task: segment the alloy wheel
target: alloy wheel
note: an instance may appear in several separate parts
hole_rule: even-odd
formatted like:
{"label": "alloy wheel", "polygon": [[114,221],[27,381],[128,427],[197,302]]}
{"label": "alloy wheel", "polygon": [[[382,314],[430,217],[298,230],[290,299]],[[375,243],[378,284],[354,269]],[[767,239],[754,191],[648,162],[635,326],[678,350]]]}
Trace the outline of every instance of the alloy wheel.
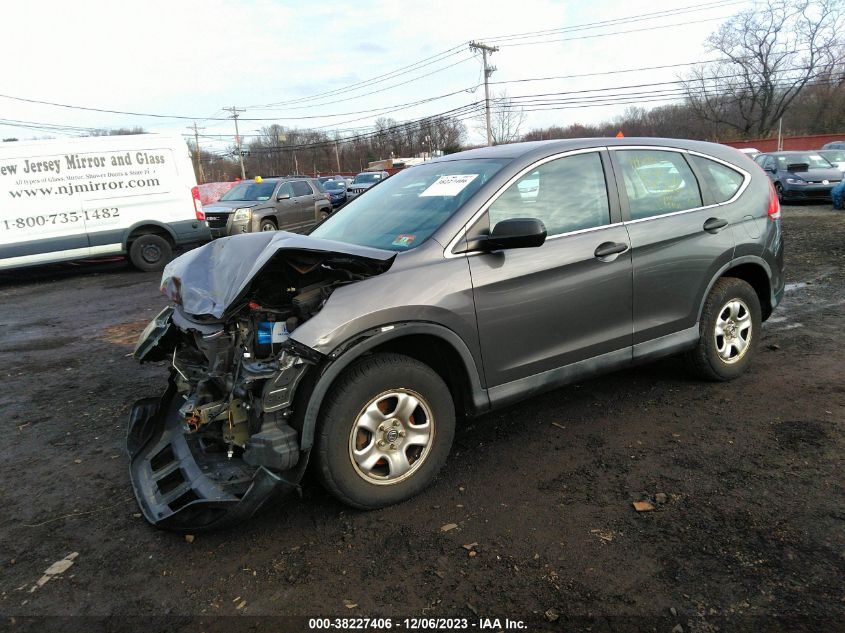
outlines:
{"label": "alloy wheel", "polygon": [[389,485],[401,482],[416,472],[428,457],[435,435],[435,423],[430,406],[420,394],[407,389],[395,389],[378,395],[367,403],[357,416],[349,437],[349,456],[356,473],[371,484]]}

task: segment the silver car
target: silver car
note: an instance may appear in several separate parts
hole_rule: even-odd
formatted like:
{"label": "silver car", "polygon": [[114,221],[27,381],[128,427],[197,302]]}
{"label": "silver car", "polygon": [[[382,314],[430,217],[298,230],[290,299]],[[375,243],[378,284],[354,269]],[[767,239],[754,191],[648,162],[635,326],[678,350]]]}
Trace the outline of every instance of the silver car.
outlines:
{"label": "silver car", "polygon": [[389,173],[385,171],[365,171],[356,175],[352,181],[347,187],[347,199],[351,200],[365,192],[377,184],[385,180],[389,177]]}
{"label": "silver car", "polygon": [[733,380],[749,368],[763,325],[783,295],[783,248],[779,202],[765,173],[735,149],[710,143],[652,138],[566,140],[505,145],[454,154],[402,171],[338,211],[306,236],[280,232],[245,235],[219,240],[184,254],[166,267],[160,285],[173,302],[149,324],[134,353],[140,361],[167,361],[170,375],[164,394],[134,403],[127,438],[132,483],[144,517],[157,526],[193,532],[248,519],[276,493],[296,489],[309,463],[335,497],[356,508],[376,508],[406,500],[429,486],[447,459],[458,418],[477,415],[593,375],[674,354],[683,354],[694,374],[713,381]]}

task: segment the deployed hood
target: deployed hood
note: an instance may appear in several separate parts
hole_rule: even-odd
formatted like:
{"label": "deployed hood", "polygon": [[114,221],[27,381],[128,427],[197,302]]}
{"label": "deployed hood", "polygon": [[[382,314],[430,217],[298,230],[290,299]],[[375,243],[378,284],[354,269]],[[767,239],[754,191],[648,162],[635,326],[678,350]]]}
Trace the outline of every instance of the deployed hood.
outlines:
{"label": "deployed hood", "polygon": [[190,251],[173,260],[165,267],[161,282],[161,291],[182,307],[184,313],[197,316],[206,315],[219,319],[247,293],[253,281],[272,260],[287,256],[294,260],[306,260],[306,265],[328,265],[353,269],[360,274],[378,274],[387,270],[396,256],[395,252],[320,239],[280,231],[245,234],[222,238]]}

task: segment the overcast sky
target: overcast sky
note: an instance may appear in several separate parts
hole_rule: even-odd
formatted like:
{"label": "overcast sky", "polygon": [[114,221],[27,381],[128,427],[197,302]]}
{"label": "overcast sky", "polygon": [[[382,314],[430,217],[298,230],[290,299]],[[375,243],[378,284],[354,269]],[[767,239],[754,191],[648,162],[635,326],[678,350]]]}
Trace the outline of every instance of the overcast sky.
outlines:
{"label": "overcast sky", "polygon": [[[128,2],[61,1],[4,3],[0,75],[0,93],[7,96],[111,110],[184,116],[190,119],[161,118],[92,112],[0,98],[0,119],[84,128],[141,126],[151,131],[184,131],[194,118],[204,129],[201,144],[220,149],[232,141],[233,127],[222,108],[235,105],[246,110],[241,117],[273,120],[240,122],[244,137],[273,122],[290,127],[352,130],[371,126],[380,112],[397,120],[411,120],[460,107],[483,98],[481,63],[463,44],[470,40],[497,42],[501,49],[490,60],[497,67],[492,82],[614,71],[691,62],[707,58],[703,40],[726,18],[752,3],[728,1],[707,9],[708,2],[592,0],[446,1],[364,0],[333,2],[179,0]],[[505,89],[513,96],[573,91],[673,81],[684,67],[609,75],[492,85],[495,92]],[[523,131],[537,127],[606,120],[622,112],[624,105],[586,107],[528,112]],[[672,9],[692,9],[675,15],[507,40],[493,38],[630,18]],[[1,137],[40,138],[62,134],[0,124]],[[438,55],[431,62],[362,87],[356,84]],[[471,140],[482,140],[475,123],[467,120]],[[296,103],[290,101],[343,89],[335,94]],[[458,93],[399,110],[405,104],[450,94]]]}

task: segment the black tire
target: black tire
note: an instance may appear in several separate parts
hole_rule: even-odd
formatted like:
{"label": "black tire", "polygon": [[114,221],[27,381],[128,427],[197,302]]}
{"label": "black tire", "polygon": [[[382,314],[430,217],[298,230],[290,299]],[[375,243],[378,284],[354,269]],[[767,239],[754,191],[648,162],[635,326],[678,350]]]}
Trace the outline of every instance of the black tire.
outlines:
{"label": "black tire", "polygon": [[[455,425],[455,411],[450,391],[441,377],[428,366],[414,359],[397,354],[375,354],[355,362],[341,375],[333,386],[322,407],[316,438],[316,462],[318,475],[326,489],[342,502],[359,509],[375,509],[404,501],[419,493],[433,481],[446,461],[454,437]],[[359,470],[352,457],[352,446],[359,440],[359,435],[352,436],[353,427],[366,406],[376,399],[394,390],[407,390],[414,395],[422,398],[420,406],[429,408],[433,421],[433,438],[426,449],[419,448],[418,464],[395,483],[375,483]],[[412,446],[400,447],[405,455],[418,449]],[[413,415],[426,416],[425,410],[416,407]],[[399,417],[398,409],[384,414]]]}
{"label": "black tire", "polygon": [[152,234],[146,234],[138,237],[132,242],[129,253],[129,257],[130,261],[135,268],[145,272],[160,271],[173,258],[173,248],[170,242],[166,239],[158,235]]}
{"label": "black tire", "polygon": [[779,203],[782,204],[784,203],[784,193],[783,188],[780,182],[774,182],[774,186]]}
{"label": "black tire", "polygon": [[[705,302],[700,322],[700,336],[696,348],[687,353],[687,362],[694,373],[709,381],[727,381],[735,379],[744,373],[752,360],[756,347],[761,335],[762,319],[759,299],[754,289],[746,282],[740,279],[725,276],[716,281]],[[729,304],[737,301],[741,303],[739,315],[743,315],[744,307],[750,315],[750,328],[747,332],[747,344],[742,354],[737,353],[734,359],[725,361],[719,351],[720,346],[724,348],[724,335],[720,338],[716,332],[717,321],[721,316],[730,315]],[[735,340],[742,340],[741,328],[735,331]]]}
{"label": "black tire", "polygon": [[277,231],[277,226],[274,220],[270,218],[266,218],[261,220],[259,227],[259,231]]}
{"label": "black tire", "polygon": [[323,210],[319,212],[318,222],[320,222],[326,220],[330,215],[330,211]]}

